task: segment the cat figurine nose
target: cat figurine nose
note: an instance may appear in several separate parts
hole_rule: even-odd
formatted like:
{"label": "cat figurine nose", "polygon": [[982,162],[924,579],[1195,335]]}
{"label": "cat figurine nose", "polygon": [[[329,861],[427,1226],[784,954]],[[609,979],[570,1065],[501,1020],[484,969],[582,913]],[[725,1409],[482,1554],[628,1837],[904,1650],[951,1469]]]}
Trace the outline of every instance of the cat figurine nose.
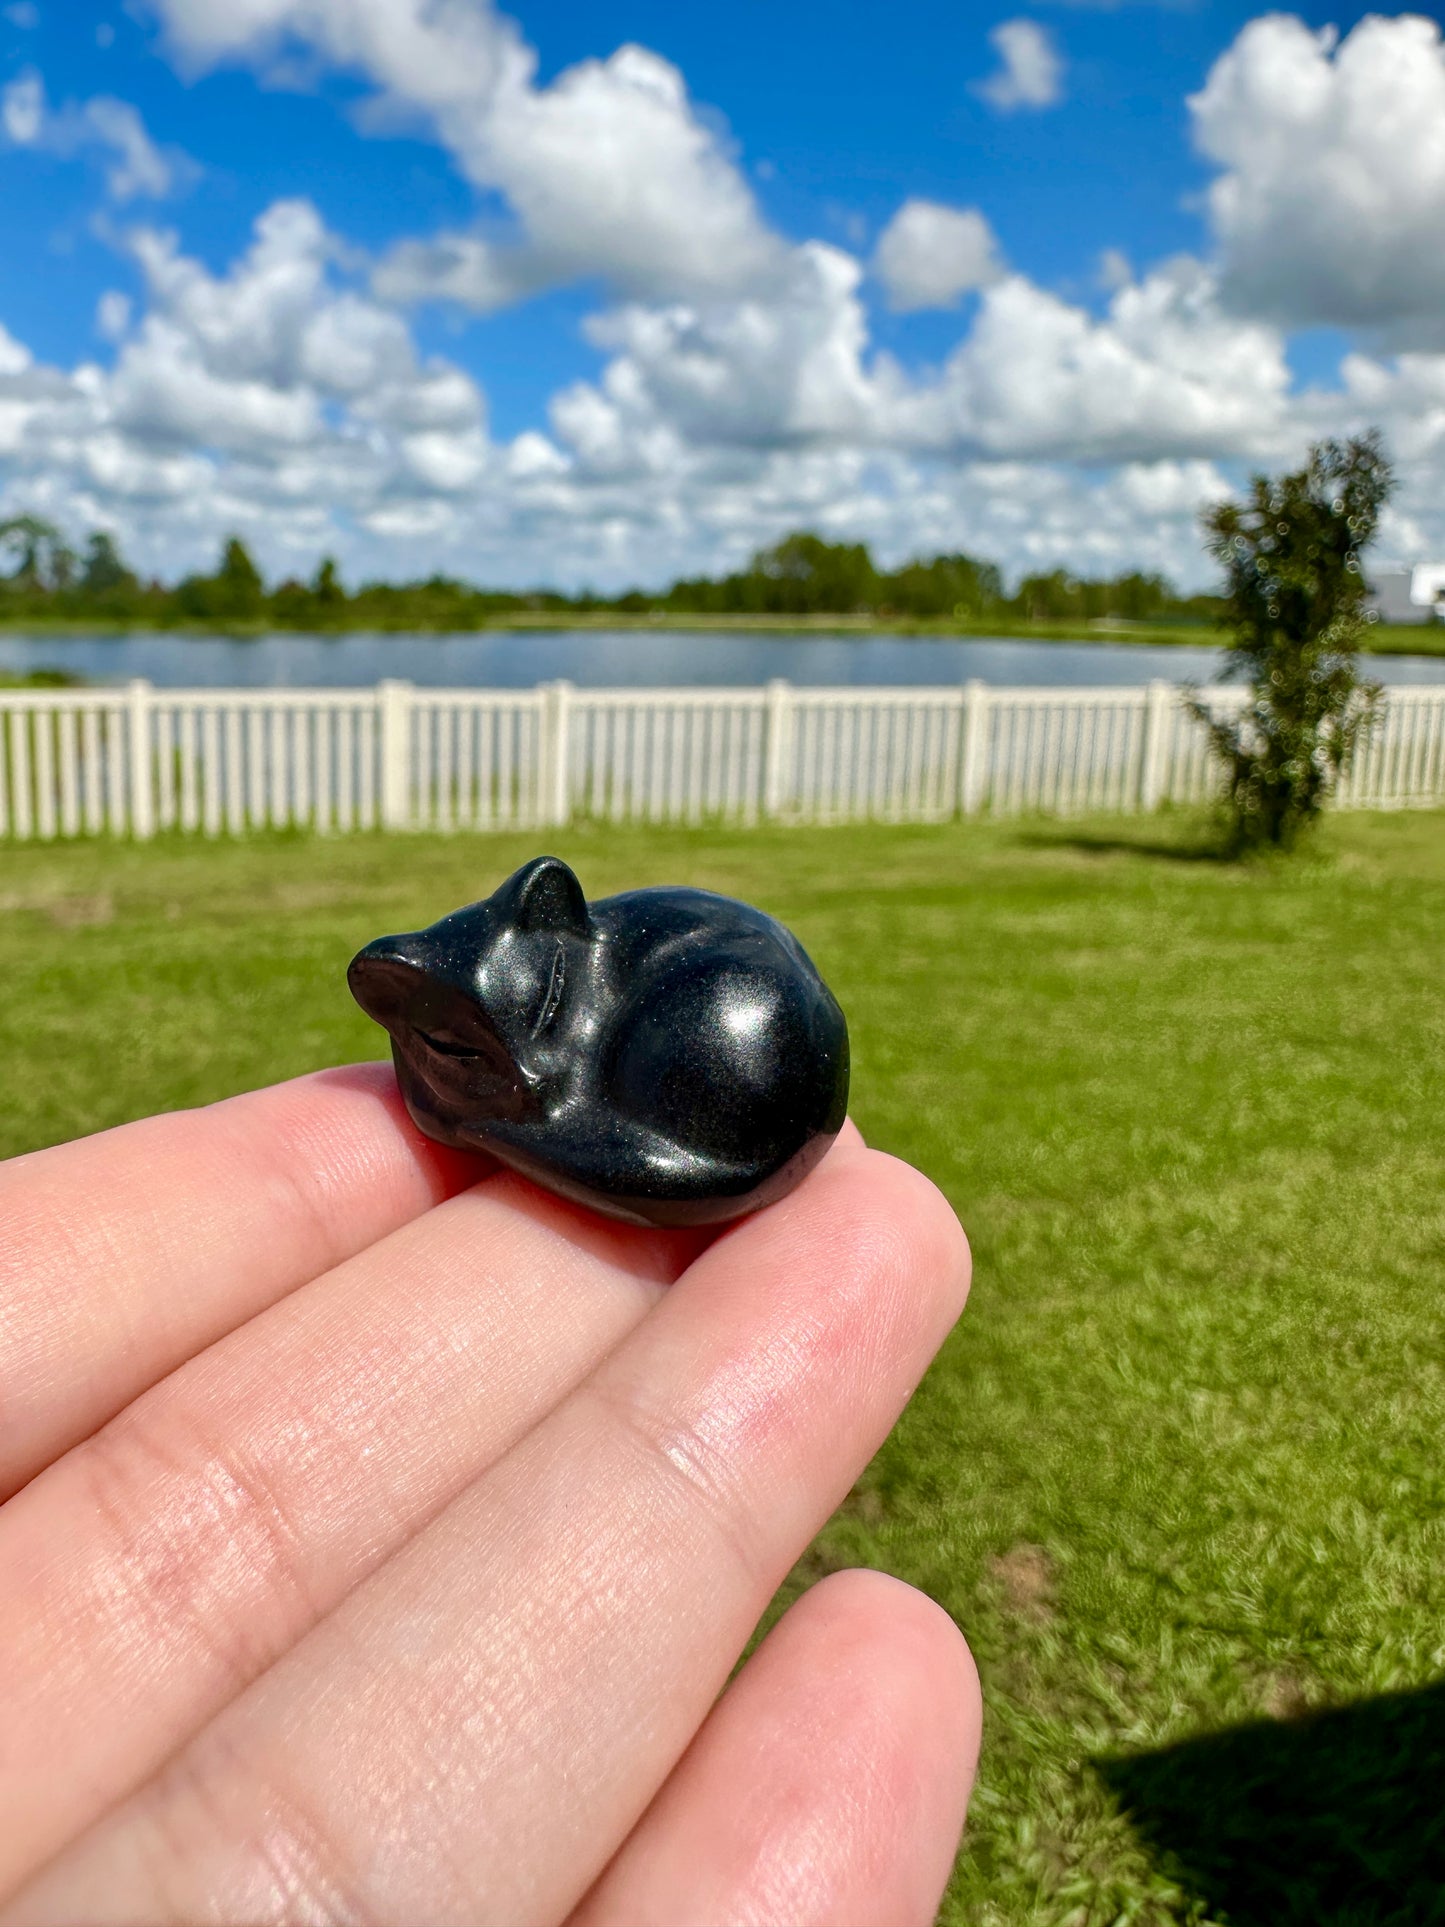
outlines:
{"label": "cat figurine nose", "polygon": [[539,857],[519,869],[490,896],[419,931],[375,939],[353,958],[347,977],[359,1005],[390,1032],[400,1091],[418,1128],[443,1144],[486,1152],[559,1195],[625,1221],[662,1226],[724,1223],[786,1195],[826,1153],[846,1114],[849,1072],[847,1027],[842,1011],[795,937],[766,913],[723,896],[684,887],[641,889],[588,903],[576,876],[559,858]]}
{"label": "cat figurine nose", "polygon": [[370,1015],[377,1015],[372,1001],[383,987],[403,979],[407,973],[424,971],[427,963],[409,936],[389,936],[372,940],[352,959],[347,972],[348,984],[361,1007]]}
{"label": "cat figurine nose", "polygon": [[368,1016],[388,1028],[411,1021],[421,1022],[423,1006],[443,987],[444,979],[420,939],[422,932],[378,938],[358,952],[348,967],[347,982],[355,999]]}

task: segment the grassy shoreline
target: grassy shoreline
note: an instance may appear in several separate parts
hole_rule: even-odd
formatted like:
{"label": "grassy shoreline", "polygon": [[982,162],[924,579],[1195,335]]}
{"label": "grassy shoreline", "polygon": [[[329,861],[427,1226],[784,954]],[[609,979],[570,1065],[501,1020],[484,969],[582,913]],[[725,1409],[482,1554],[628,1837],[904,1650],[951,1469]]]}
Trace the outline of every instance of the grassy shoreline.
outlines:
{"label": "grassy shoreline", "polygon": [[[853,616],[720,616],[674,613],[641,615],[606,612],[523,612],[503,614],[466,629],[381,628],[360,625],[293,629],[265,623],[174,624],[165,626],[0,619],[0,636],[119,639],[135,634],[244,639],[276,634],[337,638],[351,634],[444,635],[507,632],[611,631],[762,634],[796,638],[897,636],[918,639],[962,640],[977,639],[1130,646],[1215,648],[1221,646],[1222,633],[1210,624],[1129,622],[1121,620],[1030,622],[1004,617],[988,622],[931,621]],[[1368,630],[1361,654],[1445,656],[1445,625],[1378,625]]]}

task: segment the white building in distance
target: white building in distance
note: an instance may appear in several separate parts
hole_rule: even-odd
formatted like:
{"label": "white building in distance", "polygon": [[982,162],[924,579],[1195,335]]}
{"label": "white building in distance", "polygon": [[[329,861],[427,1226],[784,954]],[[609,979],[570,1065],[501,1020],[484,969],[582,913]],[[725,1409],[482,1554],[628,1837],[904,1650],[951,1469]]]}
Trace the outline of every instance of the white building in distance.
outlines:
{"label": "white building in distance", "polygon": [[1421,563],[1408,570],[1382,570],[1373,574],[1367,608],[1375,612],[1381,621],[1398,624],[1425,623],[1445,618],[1445,563]]}

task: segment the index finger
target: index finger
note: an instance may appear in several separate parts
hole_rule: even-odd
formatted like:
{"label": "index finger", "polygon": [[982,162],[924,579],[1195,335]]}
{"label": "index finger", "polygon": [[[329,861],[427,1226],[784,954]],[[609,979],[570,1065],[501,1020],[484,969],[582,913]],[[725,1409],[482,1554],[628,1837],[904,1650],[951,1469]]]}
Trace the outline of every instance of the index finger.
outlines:
{"label": "index finger", "polygon": [[154,1117],[0,1164],[0,1457],[0,1501],[190,1357],[288,1293],[376,1241],[482,1175],[485,1162],[433,1145],[408,1120],[389,1065],[373,1063],[320,1072],[197,1110]]}

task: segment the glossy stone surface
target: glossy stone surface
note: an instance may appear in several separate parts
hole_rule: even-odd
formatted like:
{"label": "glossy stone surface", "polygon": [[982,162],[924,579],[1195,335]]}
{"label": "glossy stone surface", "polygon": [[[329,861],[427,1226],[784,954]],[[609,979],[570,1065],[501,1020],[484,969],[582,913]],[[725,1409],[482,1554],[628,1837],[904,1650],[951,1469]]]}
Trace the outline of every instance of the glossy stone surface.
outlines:
{"label": "glossy stone surface", "polygon": [[398,1079],[409,1113],[423,1131],[444,1144],[486,1151],[557,1193],[619,1219],[664,1226],[722,1223],[782,1197],[817,1163],[842,1126],[848,1095],[848,1038],[843,1013],[797,941],[777,921],[736,900],[689,888],[644,888],[587,904],[575,874],[558,858],[540,857],[523,866],[491,896],[416,932],[376,939],[351,960],[347,978],[359,1005],[391,1034]]}

